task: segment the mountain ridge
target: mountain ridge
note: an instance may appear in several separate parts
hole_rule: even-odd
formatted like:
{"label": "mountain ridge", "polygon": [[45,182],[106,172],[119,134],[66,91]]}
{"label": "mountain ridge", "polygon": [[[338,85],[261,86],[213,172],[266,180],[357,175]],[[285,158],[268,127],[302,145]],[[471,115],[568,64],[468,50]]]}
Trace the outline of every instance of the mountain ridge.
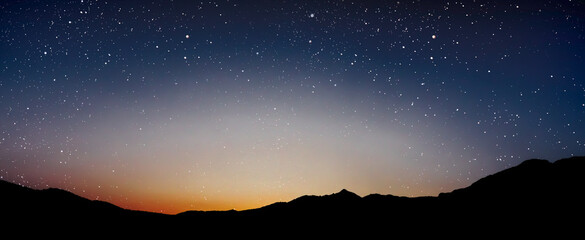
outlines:
{"label": "mountain ridge", "polygon": [[[373,193],[362,197],[346,189],[332,194],[319,196],[311,195],[304,195],[287,202],[277,202],[258,208],[239,211],[187,211],[171,215],[124,209],[107,202],[86,199],[64,190],[52,188],[41,190],[35,190],[12,183],[0,180],[0,207],[4,216],[20,219],[42,219],[49,220],[57,216],[66,217],[77,223],[76,219],[86,223],[109,224],[113,226],[130,223],[142,226],[199,226],[216,227],[221,225],[230,226],[270,226],[274,228],[286,226],[298,226],[310,229],[321,225],[325,222],[331,225],[364,228],[376,228],[388,225],[406,229],[413,228],[414,223],[426,226],[444,227],[450,224],[473,227],[480,223],[484,224],[495,218],[506,224],[521,222],[540,224],[551,219],[565,219],[565,215],[577,217],[585,213],[583,206],[585,199],[581,194],[585,181],[582,172],[585,168],[585,157],[574,157],[551,162],[539,159],[527,160],[518,165],[487,176],[473,183],[469,186],[434,196],[420,197],[406,197]],[[447,216],[451,221],[444,221]]]}

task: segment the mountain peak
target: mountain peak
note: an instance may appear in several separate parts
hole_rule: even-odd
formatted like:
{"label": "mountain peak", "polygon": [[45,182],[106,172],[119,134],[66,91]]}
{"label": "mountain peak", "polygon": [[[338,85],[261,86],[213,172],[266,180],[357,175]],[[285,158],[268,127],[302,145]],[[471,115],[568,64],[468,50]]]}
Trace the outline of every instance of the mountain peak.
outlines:
{"label": "mountain peak", "polygon": [[339,192],[336,194],[345,194],[343,195],[348,194],[353,194],[355,193],[351,192],[344,188],[345,189],[343,189]]}
{"label": "mountain peak", "polygon": [[343,189],[339,192],[331,195],[338,198],[347,199],[359,199],[362,198],[358,195],[354,193],[347,190],[347,189]]}

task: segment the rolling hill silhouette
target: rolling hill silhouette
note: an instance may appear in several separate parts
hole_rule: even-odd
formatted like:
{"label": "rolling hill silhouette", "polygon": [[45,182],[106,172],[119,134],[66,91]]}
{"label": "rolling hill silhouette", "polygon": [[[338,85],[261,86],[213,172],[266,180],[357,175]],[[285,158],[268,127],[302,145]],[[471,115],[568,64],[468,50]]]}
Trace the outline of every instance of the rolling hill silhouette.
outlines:
{"label": "rolling hill silhouette", "polygon": [[498,227],[520,230],[527,226],[538,229],[578,229],[582,222],[585,199],[583,192],[585,180],[585,157],[573,157],[552,162],[537,159],[527,160],[519,165],[480,179],[468,187],[441,194],[435,197],[402,197],[390,195],[371,194],[363,197],[344,189],[337,193],[321,196],[302,196],[289,202],[278,202],[260,208],[240,211],[189,211],[174,215],[169,215],[123,209],[106,202],[89,200],[63,190],[55,189],[35,190],[4,181],[0,181],[0,206],[3,218],[24,221],[42,221],[47,224],[58,218],[67,220],[71,223],[134,227],[148,228],[149,226],[168,227],[175,229],[190,229],[196,226],[202,229],[237,227],[241,230],[261,227],[266,229],[287,231],[294,227],[308,231],[325,229],[338,234],[340,230],[380,231],[385,229],[395,231],[414,231],[412,236],[448,229],[475,229],[479,231]]}

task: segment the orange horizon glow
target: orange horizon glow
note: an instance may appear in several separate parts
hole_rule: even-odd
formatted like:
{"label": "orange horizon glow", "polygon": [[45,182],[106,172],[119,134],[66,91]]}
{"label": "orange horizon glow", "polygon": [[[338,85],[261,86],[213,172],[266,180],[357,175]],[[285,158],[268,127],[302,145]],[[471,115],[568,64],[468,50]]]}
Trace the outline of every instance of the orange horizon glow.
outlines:
{"label": "orange horizon glow", "polygon": [[[410,197],[425,196],[437,196],[439,192],[433,192],[433,189],[427,189],[426,194],[413,194],[405,189],[401,191],[371,192],[354,192],[351,188],[339,187],[335,189],[318,191],[318,190],[303,192],[301,190],[293,191],[290,189],[280,189],[280,191],[257,192],[253,194],[246,192],[226,192],[216,191],[208,197],[200,194],[184,192],[168,192],[147,188],[140,189],[137,187],[131,189],[119,188],[121,187],[107,189],[105,186],[99,186],[93,191],[71,186],[51,186],[51,188],[60,188],[82,197],[92,200],[104,201],[125,209],[167,214],[172,215],[188,211],[208,211],[243,210],[254,209],[269,205],[278,202],[287,202],[304,195],[326,195],[338,192],[344,188],[357,194],[363,197],[367,195],[376,193]],[[457,186],[440,192],[444,192],[466,186]],[[42,190],[47,188],[37,187],[32,189]]]}

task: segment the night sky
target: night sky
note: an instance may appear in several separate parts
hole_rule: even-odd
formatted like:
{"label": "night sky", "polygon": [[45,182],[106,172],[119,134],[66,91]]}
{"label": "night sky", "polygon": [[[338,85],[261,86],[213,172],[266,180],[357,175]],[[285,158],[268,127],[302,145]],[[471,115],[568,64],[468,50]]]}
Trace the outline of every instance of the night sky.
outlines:
{"label": "night sky", "polygon": [[0,1],[0,178],[38,189],[50,187],[62,188],[87,198],[107,201],[125,208],[171,213],[192,210],[250,209],[308,194],[322,195],[337,192],[343,187],[360,195],[375,193],[409,196],[435,195],[469,185],[480,178],[533,158],[555,160],[585,153],[585,2],[577,0],[523,1],[460,0],[456,1],[157,1],[112,1],[98,0],[54,1]]}

